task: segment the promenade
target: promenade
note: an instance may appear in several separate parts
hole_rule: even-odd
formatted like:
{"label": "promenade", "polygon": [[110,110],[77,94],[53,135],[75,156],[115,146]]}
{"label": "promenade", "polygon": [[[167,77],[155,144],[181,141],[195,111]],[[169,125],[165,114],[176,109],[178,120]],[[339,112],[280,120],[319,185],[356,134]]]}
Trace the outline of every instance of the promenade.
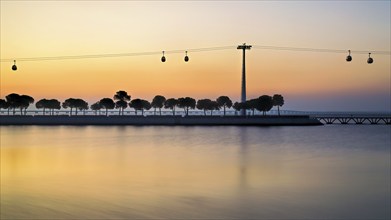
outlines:
{"label": "promenade", "polygon": [[225,126],[225,125],[246,126],[278,126],[287,125],[298,126],[319,125],[323,125],[318,119],[307,116],[251,116],[247,117],[237,116],[175,116],[94,116],[90,115],[74,116],[63,115],[53,116],[22,116],[18,115],[12,116],[4,116],[0,116],[0,125],[170,125],[168,126],[178,125]]}

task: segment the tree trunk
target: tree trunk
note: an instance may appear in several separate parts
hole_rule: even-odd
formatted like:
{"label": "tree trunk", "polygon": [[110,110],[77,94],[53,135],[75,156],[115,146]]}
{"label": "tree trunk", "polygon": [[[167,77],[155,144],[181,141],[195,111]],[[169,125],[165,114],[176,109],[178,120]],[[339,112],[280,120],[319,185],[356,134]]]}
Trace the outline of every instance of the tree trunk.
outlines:
{"label": "tree trunk", "polygon": [[206,116],[206,109],[204,109],[204,116]]}
{"label": "tree trunk", "polygon": [[72,115],[72,108],[71,106],[70,115]]}
{"label": "tree trunk", "polygon": [[175,116],[175,105],[172,110],[173,110],[173,116]]}
{"label": "tree trunk", "polygon": [[211,117],[213,114],[213,110],[210,110],[211,115],[210,113]]}
{"label": "tree trunk", "polygon": [[108,109],[106,107],[106,116],[108,116]]}
{"label": "tree trunk", "polygon": [[45,108],[43,108],[43,115],[45,115]]}
{"label": "tree trunk", "polygon": [[119,108],[119,115],[121,115],[121,108]]}
{"label": "tree trunk", "polygon": [[154,115],[156,115],[156,106],[154,109]]}
{"label": "tree trunk", "polygon": [[223,106],[224,110],[224,117],[226,114],[226,106],[225,105]]}
{"label": "tree trunk", "polygon": [[280,116],[280,113],[279,106],[277,106],[278,108],[278,116]]}
{"label": "tree trunk", "polygon": [[161,117],[161,108],[159,108],[159,114]]}
{"label": "tree trunk", "polygon": [[144,108],[140,109],[142,110],[142,116],[144,116]]}

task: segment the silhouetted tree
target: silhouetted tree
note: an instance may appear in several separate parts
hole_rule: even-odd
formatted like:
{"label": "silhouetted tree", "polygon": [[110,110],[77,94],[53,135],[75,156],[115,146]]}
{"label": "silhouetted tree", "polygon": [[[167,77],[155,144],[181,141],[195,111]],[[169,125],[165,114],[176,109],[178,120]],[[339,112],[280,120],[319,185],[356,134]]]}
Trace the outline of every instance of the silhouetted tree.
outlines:
{"label": "silhouetted tree", "polygon": [[185,112],[185,115],[188,116],[189,110],[190,109],[194,109],[196,105],[196,103],[195,99],[194,99],[190,97],[187,97],[183,98],[179,98],[178,101],[178,107],[183,108]]}
{"label": "silhouetted tree", "polygon": [[226,107],[229,108],[233,107],[232,106],[232,102],[228,96],[221,96],[216,99],[218,100],[216,100],[220,108],[223,107],[224,111],[224,117],[226,114]]}
{"label": "silhouetted tree", "polygon": [[15,114],[15,109],[20,107],[20,95],[15,93],[11,93],[13,94],[10,94],[5,97],[7,102],[8,104],[9,102],[9,108],[12,109],[13,113],[14,116]]}
{"label": "silhouetted tree", "polygon": [[271,96],[265,95],[263,95],[258,98],[258,102],[256,106],[256,109],[264,113],[262,114],[265,115],[266,115],[266,112],[271,110],[273,106],[273,100]]}
{"label": "silhouetted tree", "polygon": [[70,99],[66,99],[62,104],[62,108],[66,109],[69,108],[70,108],[70,115],[72,115],[72,111],[74,107],[75,99],[73,98],[68,98]]}
{"label": "silhouetted tree", "polygon": [[42,99],[38,101],[37,101],[35,105],[36,108],[39,109],[43,109],[43,115],[45,115],[45,111],[46,107],[45,103],[46,99]]}
{"label": "silhouetted tree", "polygon": [[153,99],[151,105],[154,109],[154,115],[156,115],[156,108],[159,108],[159,113],[161,116],[161,108],[163,107],[166,100],[166,98],[165,97],[160,95],[156,95]]}
{"label": "silhouetted tree", "polygon": [[151,108],[152,107],[150,102],[146,100],[142,100],[142,115],[144,115],[144,110],[150,110]]}
{"label": "silhouetted tree", "polygon": [[207,103],[207,109],[210,110],[211,117],[213,115],[213,111],[215,110],[219,110],[220,108],[220,107],[217,101],[209,101],[211,102]]}
{"label": "silhouetted tree", "polygon": [[100,102],[97,102],[95,103],[90,106],[91,110],[93,110],[96,116],[98,110],[100,113],[100,111],[102,108],[102,104],[101,106]]}
{"label": "silhouetted tree", "polygon": [[129,107],[133,108],[135,109],[135,113],[137,116],[137,111],[140,110],[142,111],[142,115],[144,115],[144,110],[149,110],[151,108],[151,104],[146,100],[140,99],[135,99],[130,102]]}
{"label": "silhouetted tree", "polygon": [[12,108],[13,110],[13,114],[15,114],[15,109],[18,108],[20,109],[21,115],[23,114],[23,110],[25,110],[25,114],[26,114],[26,110],[29,106],[31,104],[35,101],[34,100],[31,96],[25,95],[21,95],[14,93],[13,93],[6,96],[6,99],[9,104],[9,108]]}
{"label": "silhouetted tree", "polygon": [[134,99],[129,103],[129,107],[133,108],[134,110],[135,108],[135,113],[137,116],[137,111],[140,110],[144,109],[143,108],[143,104],[141,99]]}
{"label": "silhouetted tree", "polygon": [[164,104],[164,108],[169,109],[171,109],[173,111],[173,115],[175,115],[175,108],[178,104],[178,100],[174,98],[170,98],[166,100]]}
{"label": "silhouetted tree", "polygon": [[115,108],[118,108],[119,110],[119,114],[120,116],[122,112],[122,116],[125,108],[126,109],[128,105],[129,104],[125,101],[123,100],[119,100],[115,102]]}
{"label": "silhouetted tree", "polygon": [[211,100],[209,99],[202,99],[198,100],[196,105],[197,109],[205,111],[204,112],[205,117],[206,115],[206,111],[209,107],[207,106],[210,104]]}
{"label": "silhouetted tree", "polygon": [[77,99],[76,102],[76,116],[77,114],[77,110],[83,111],[84,116],[85,114],[85,110],[88,110],[89,108],[88,103],[85,101],[81,99]]}
{"label": "silhouetted tree", "polygon": [[232,107],[235,109],[235,114],[236,116],[237,112],[241,110],[243,106],[243,104],[239,102],[235,102]]}
{"label": "silhouetted tree", "polygon": [[87,110],[88,108],[88,103],[85,101],[81,99],[77,98],[69,98],[62,103],[62,107],[66,109],[69,107],[71,109],[70,114],[71,116],[73,108],[75,109],[75,114],[77,115],[78,110]]}
{"label": "silhouetted tree", "polygon": [[114,101],[112,99],[108,98],[104,98],[99,101],[99,102],[102,108],[105,109],[106,109],[106,117],[108,114],[108,110],[110,109],[114,109],[115,105]]}
{"label": "silhouetted tree", "polygon": [[20,109],[21,111],[21,115],[23,110],[24,110],[24,114],[25,116],[27,112],[27,108],[29,107],[29,105],[34,103],[34,98],[30,96],[26,95],[22,95],[20,96],[21,102]]}
{"label": "silhouetted tree", "polygon": [[57,110],[61,109],[61,104],[58,100],[54,99],[46,100],[48,99],[42,99],[37,102],[36,103],[35,105],[37,109],[43,109],[43,115],[45,115],[45,110],[46,108],[50,110],[50,114],[53,115],[54,115],[54,110]]}
{"label": "silhouetted tree", "polygon": [[117,91],[115,95],[114,96],[114,100],[119,100],[114,104],[116,104],[115,107],[120,109],[119,112],[120,115],[121,111],[123,116],[124,109],[127,108],[128,104],[129,100],[130,102],[131,97],[132,96],[128,95],[126,91],[124,91],[120,90],[122,91]]}
{"label": "silhouetted tree", "polygon": [[54,110],[59,110],[61,109],[61,105],[60,101],[59,101],[55,99],[51,99],[49,100],[48,101],[48,107],[51,111],[51,114],[54,115]]}
{"label": "silhouetted tree", "polygon": [[246,109],[250,109],[252,112],[253,117],[255,114],[255,110],[258,104],[258,99],[250,99],[252,100],[247,100],[243,106]]}
{"label": "silhouetted tree", "polygon": [[15,115],[15,109],[20,107],[20,95],[15,93],[11,93],[13,94],[10,94],[5,97],[7,101],[8,104],[9,102],[9,109],[10,107],[13,111],[13,115]]}
{"label": "silhouetted tree", "polygon": [[273,99],[273,106],[277,106],[278,110],[278,114],[280,117],[280,110],[279,108],[284,105],[284,100],[283,96],[279,94],[275,94],[272,99]]}
{"label": "silhouetted tree", "polygon": [[209,110],[211,115],[213,115],[213,110],[219,110],[220,108],[218,103],[216,102],[218,101],[213,101],[209,99],[200,99],[202,100],[198,100],[197,103],[196,107],[201,110],[204,110],[204,115],[206,115],[206,111]]}
{"label": "silhouetted tree", "polygon": [[7,109],[8,114],[9,116],[9,104],[6,100],[2,99],[0,99],[0,109]]}

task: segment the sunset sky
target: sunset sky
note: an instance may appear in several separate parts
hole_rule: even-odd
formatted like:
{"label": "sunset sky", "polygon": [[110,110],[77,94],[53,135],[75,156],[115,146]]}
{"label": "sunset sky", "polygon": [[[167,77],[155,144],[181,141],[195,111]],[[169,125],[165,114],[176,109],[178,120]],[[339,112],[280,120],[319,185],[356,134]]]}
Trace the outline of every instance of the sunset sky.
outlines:
{"label": "sunset sky", "polygon": [[[391,85],[390,55],[379,55],[375,51],[391,51],[390,1],[227,1],[147,1],[1,1],[1,59],[17,59],[18,71],[11,71],[12,62],[1,62],[1,99],[10,93],[28,94],[34,97],[36,101],[42,98],[56,98],[62,101],[67,98],[82,98],[92,103],[104,97],[112,97],[117,90],[125,90],[134,98],[152,99],[156,94],[172,97],[216,98],[221,95],[229,95],[235,102],[240,99],[242,54],[235,46],[245,42],[249,45],[338,49],[346,50],[346,53],[328,53],[258,49],[254,48],[247,52],[247,99],[254,98],[264,94],[282,94],[285,98],[284,109],[334,111],[391,111]],[[167,62],[160,62],[161,54],[141,56],[49,61],[18,61],[18,58],[120,53],[136,53],[166,50],[190,50],[188,64],[183,61],[184,53],[166,54]],[[232,45],[232,49],[191,53],[192,48],[216,47]],[[373,52],[374,63],[369,66],[366,62],[368,54],[355,54],[354,50]],[[352,50],[353,61],[349,63],[345,61],[348,49]]]}

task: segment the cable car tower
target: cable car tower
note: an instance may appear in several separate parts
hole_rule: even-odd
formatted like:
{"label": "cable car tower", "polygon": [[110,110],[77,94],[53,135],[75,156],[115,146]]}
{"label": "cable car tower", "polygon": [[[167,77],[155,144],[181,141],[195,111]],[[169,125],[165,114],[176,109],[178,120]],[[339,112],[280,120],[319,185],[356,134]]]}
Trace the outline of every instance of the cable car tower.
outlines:
{"label": "cable car tower", "polygon": [[[245,50],[250,50],[252,46],[250,45],[246,45],[246,43],[243,43],[243,45],[240,45],[236,48],[238,49],[242,49],[243,51],[242,71],[242,79],[241,96],[241,102],[244,103],[246,102],[246,76],[245,59]],[[244,116],[246,115],[246,111],[245,109],[241,109],[241,115]]]}

